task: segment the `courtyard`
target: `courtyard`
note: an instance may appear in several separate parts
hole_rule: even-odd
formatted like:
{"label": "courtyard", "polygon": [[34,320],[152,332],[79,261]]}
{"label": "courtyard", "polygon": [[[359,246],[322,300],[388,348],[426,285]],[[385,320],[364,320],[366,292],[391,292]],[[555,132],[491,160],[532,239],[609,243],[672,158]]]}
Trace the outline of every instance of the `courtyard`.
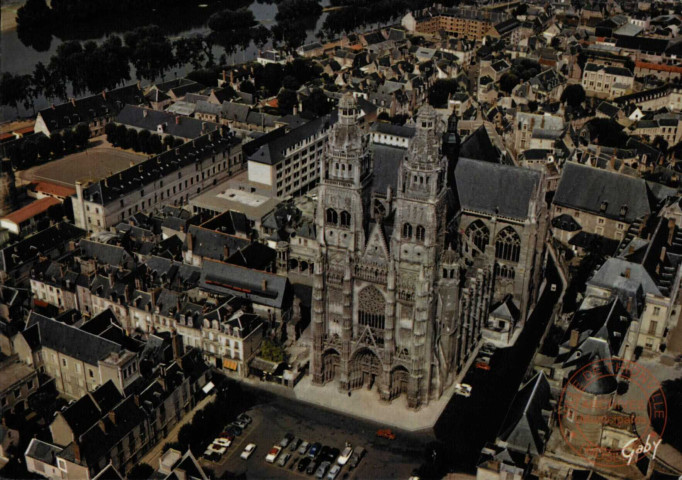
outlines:
{"label": "courtyard", "polygon": [[112,147],[103,137],[96,137],[90,140],[90,148],[38,166],[17,173],[17,177],[24,183],[28,183],[36,181],[45,181],[67,186],[74,187],[77,180],[85,183],[95,181],[118,172],[147,159],[147,155]]}

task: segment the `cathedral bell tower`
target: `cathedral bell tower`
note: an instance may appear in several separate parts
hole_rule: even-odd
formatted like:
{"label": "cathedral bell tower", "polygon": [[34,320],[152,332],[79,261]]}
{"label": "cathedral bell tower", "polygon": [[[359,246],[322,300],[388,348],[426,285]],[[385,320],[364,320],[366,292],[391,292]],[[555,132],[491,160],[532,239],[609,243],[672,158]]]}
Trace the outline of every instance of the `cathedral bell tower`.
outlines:
{"label": "cathedral bell tower", "polygon": [[436,283],[439,277],[439,261],[444,249],[446,227],[447,161],[441,150],[442,144],[443,125],[433,107],[426,105],[419,110],[416,120],[416,132],[399,169],[396,197],[396,213],[391,245],[391,250],[396,268],[398,297],[396,312],[399,327],[396,338],[397,349],[409,355],[411,365],[408,392],[408,405],[427,403],[435,364],[433,356],[436,327],[433,323],[437,306]]}
{"label": "cathedral bell tower", "polygon": [[[357,258],[365,248],[364,214],[367,206],[365,191],[370,180],[373,167],[367,139],[357,122],[359,112],[356,100],[348,93],[339,100],[339,119],[330,131],[326,148],[320,167],[320,180],[315,218],[318,242],[320,246],[320,257],[315,265],[313,292],[314,305],[312,316],[313,352],[311,366],[314,383],[323,384],[331,380],[338,370],[340,384],[348,385],[347,366],[353,330],[352,297],[352,272]],[[332,344],[335,355],[326,357],[326,369],[323,363],[323,353]]]}

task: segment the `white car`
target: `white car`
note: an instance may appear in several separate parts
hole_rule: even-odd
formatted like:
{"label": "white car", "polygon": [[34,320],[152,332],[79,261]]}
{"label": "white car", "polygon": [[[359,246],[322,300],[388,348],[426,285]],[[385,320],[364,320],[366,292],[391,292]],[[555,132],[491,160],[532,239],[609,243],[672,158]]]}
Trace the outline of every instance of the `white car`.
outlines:
{"label": "white car", "polygon": [[256,448],[256,444],[251,443],[246,446],[244,450],[241,454],[240,457],[245,460],[250,459],[248,458],[252,455]]}
{"label": "white car", "polygon": [[341,465],[335,465],[333,466],[332,466],[327,475],[327,480],[335,480],[335,479],[338,475],[341,469]]}
{"label": "white car", "polygon": [[343,450],[339,456],[337,460],[338,464],[342,466],[346,464],[350,458],[353,452],[353,448],[348,443],[347,445]]}
{"label": "white car", "polygon": [[282,449],[283,448],[277,445],[273,446],[266,456],[265,461],[269,463],[274,463],[276,459],[280,453]]}
{"label": "white car", "polygon": [[472,386],[468,384],[459,383],[455,385],[455,394],[467,397],[471,396]]}
{"label": "white car", "polygon": [[227,438],[221,438],[223,437],[214,439],[213,443],[214,445],[218,445],[226,448],[230,446],[232,442]]}

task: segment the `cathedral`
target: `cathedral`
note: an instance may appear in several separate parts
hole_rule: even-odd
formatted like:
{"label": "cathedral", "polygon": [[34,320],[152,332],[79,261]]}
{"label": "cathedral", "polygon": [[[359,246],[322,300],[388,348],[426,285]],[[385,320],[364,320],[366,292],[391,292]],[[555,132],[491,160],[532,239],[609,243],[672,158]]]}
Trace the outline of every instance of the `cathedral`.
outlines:
{"label": "cathedral", "polygon": [[[339,119],[330,132],[327,147],[320,166],[320,178],[315,219],[319,256],[314,264],[311,320],[313,349],[310,368],[316,385],[334,382],[342,393],[361,388],[375,389],[382,400],[389,401],[405,394],[409,408],[418,408],[441,396],[471,355],[481,337],[481,331],[493,303],[509,293],[519,295],[518,302],[524,307],[522,288],[528,287],[538,256],[532,255],[539,235],[536,214],[542,206],[539,174],[526,169],[524,191],[527,197],[526,219],[506,217],[498,213],[466,209],[459,197],[454,160],[443,154],[444,124],[431,106],[422,106],[417,115],[414,134],[405,153],[391,164],[375,156],[357,121],[358,107],[352,96],[346,95],[339,102]],[[507,277],[512,263],[522,280],[503,279],[497,292],[496,277],[501,277],[502,267],[489,247],[487,254],[473,255],[471,249],[484,243],[482,238],[458,231],[463,214],[470,225],[474,216],[479,214],[488,232],[487,242],[494,243],[499,232],[511,233],[498,220],[522,225],[528,233],[512,236],[513,245],[500,251]],[[476,162],[485,166],[502,167],[488,162]],[[491,192],[479,191],[484,198]]]}

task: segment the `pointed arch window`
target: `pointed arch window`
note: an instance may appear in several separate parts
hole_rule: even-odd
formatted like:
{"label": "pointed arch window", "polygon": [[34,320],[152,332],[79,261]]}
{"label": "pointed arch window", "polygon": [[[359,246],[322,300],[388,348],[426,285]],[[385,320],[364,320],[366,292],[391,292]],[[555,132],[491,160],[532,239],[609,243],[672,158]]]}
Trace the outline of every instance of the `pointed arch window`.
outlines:
{"label": "pointed arch window", "polygon": [[495,254],[496,258],[508,261],[515,262],[519,262],[521,242],[520,238],[516,231],[511,227],[506,227],[497,234],[495,242]]}
{"label": "pointed arch window", "polygon": [[419,242],[424,242],[425,238],[425,229],[422,225],[418,225],[416,228],[416,240]]}
{"label": "pointed arch window", "polygon": [[345,210],[341,212],[340,217],[340,223],[342,227],[350,227],[351,223],[351,217],[350,213]]}
{"label": "pointed arch window", "polygon": [[326,220],[328,224],[332,224],[336,225],[338,222],[338,215],[337,213],[334,209],[330,208],[326,210]]}
{"label": "pointed arch window", "polygon": [[412,235],[412,227],[410,223],[405,223],[403,226],[403,238],[406,239],[411,239]]}
{"label": "pointed arch window", "polygon": [[483,253],[485,252],[485,249],[489,242],[490,234],[489,230],[485,224],[480,220],[476,220],[469,225],[465,233],[467,238]]}

